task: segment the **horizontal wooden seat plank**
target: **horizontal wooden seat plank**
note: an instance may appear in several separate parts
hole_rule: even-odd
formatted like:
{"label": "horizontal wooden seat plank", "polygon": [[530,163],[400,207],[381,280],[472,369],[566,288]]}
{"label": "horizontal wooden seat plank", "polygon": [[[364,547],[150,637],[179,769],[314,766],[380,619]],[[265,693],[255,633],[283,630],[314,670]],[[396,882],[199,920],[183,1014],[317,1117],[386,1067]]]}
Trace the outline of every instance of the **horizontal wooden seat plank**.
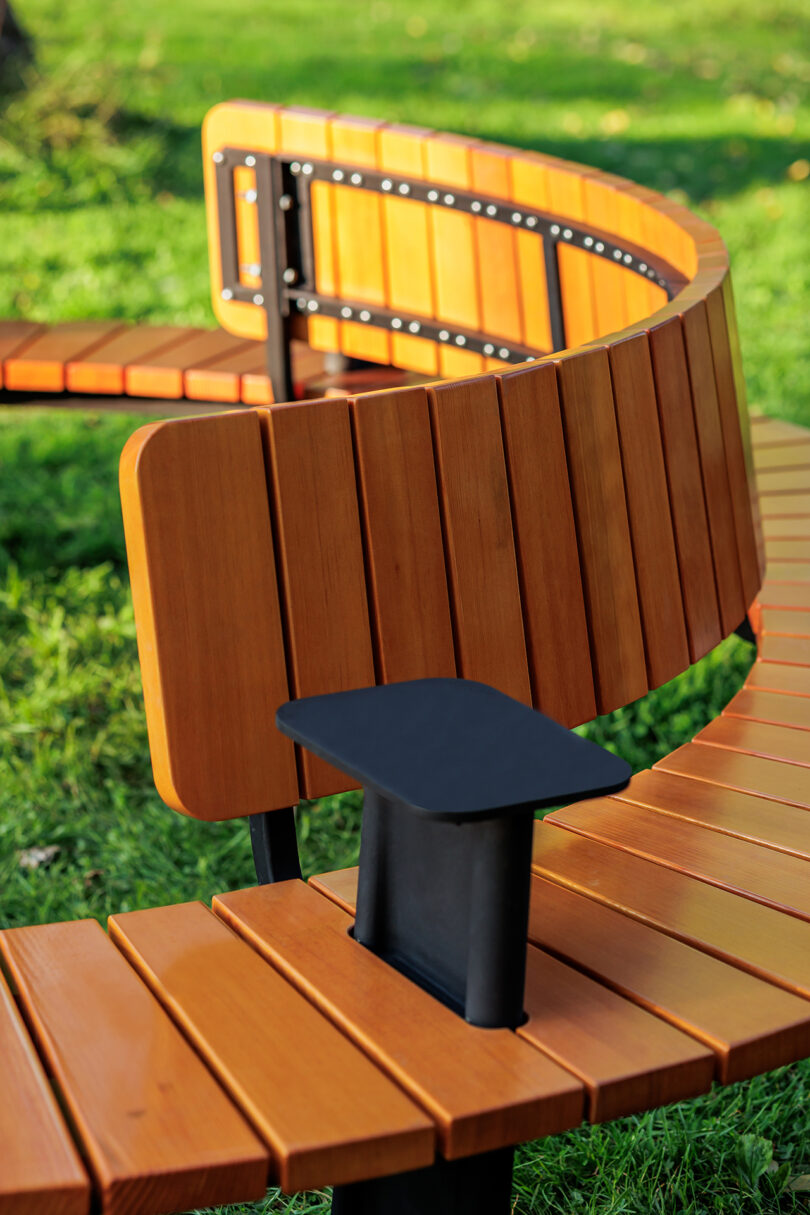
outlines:
{"label": "horizontal wooden seat plank", "polygon": [[506,1029],[476,1029],[349,937],[350,916],[315,891],[296,881],[225,894],[214,899],[214,910],[224,918],[404,1088],[435,1119],[443,1156],[454,1159],[572,1127],[582,1118],[584,1094],[581,1082]]}
{"label": "horizontal wooden seat plank", "polygon": [[796,638],[810,638],[810,613],[800,610],[793,610],[778,608],[760,608],[760,622],[758,630],[760,634],[760,646],[762,646],[763,638],[767,636],[780,636]]}
{"label": "horizontal wooden seat plank", "polygon": [[[529,945],[524,1005],[528,1019],[517,1031],[519,1035],[582,1079],[588,1094],[587,1118],[592,1122],[604,1121],[679,1099],[675,1094],[705,1091],[716,1067],[712,1051],[697,1047],[693,1041],[542,950]],[[309,884],[353,915],[356,901],[357,868],[312,877]]]}
{"label": "horizontal wooden seat plank", "polygon": [[762,528],[766,543],[772,539],[793,539],[810,540],[810,517],[804,516],[791,517],[777,516],[762,519]]}
{"label": "horizontal wooden seat plank", "polygon": [[772,446],[783,446],[787,444],[802,443],[807,442],[808,436],[807,429],[792,423],[760,415],[751,418],[757,423],[753,435],[753,444],[755,449]]}
{"label": "horizontal wooden seat plank", "polygon": [[0,971],[0,1058],[2,1062],[2,1099],[0,1103],[0,1215],[88,1215],[91,1197],[90,1184],[47,1079],[4,978]]}
{"label": "horizontal wooden seat plank", "polygon": [[273,1152],[274,1178],[287,1193],[407,1170],[433,1163],[435,1136],[432,1121],[276,971],[200,902],[186,904],[120,914],[110,918],[110,935],[167,1010]]}
{"label": "horizontal wooden seat plank", "polygon": [[810,563],[795,561],[785,561],[781,562],[769,560],[766,570],[766,575],[769,582],[791,582],[810,583]]}
{"label": "horizontal wooden seat plank", "polygon": [[738,967],[810,999],[810,923],[645,859],[545,822],[536,825],[533,855],[533,872],[609,906]]}
{"label": "horizontal wooden seat plank", "polygon": [[6,358],[3,369],[4,386],[9,390],[63,391],[65,386],[65,365],[91,353],[95,347],[124,327],[121,321],[78,321],[65,323],[45,329],[37,335],[15,356]]}
{"label": "horizontal wooden seat plank", "polygon": [[179,345],[199,331],[188,327],[140,325],[120,330],[78,360],[67,362],[65,370],[65,387],[72,392],[106,393],[119,395],[124,393],[125,369],[131,363],[157,356]]}
{"label": "horizontal wooden seat plank", "polygon": [[633,803],[679,819],[804,858],[810,858],[810,818],[803,809],[722,786],[657,769],[643,771],[632,778],[626,789],[615,795],[616,800]]}
{"label": "horizontal wooden seat plank", "polygon": [[237,404],[241,399],[241,383],[243,375],[267,375],[267,361],[266,348],[263,343],[252,342],[226,353],[203,366],[192,367],[185,371],[183,377],[184,395],[193,400],[213,400]]}
{"label": "horizontal wooden seat plank", "polygon": [[[709,723],[694,739],[695,744],[722,747],[750,754],[810,767],[810,740],[805,730],[749,721],[733,717],[721,716]],[[808,780],[808,793],[810,793],[810,780]]]}
{"label": "horizontal wooden seat plank", "polygon": [[86,1153],[103,1213],[113,1215],[142,1211],[162,1212],[255,1198],[264,1195],[268,1168],[267,1150],[95,920],[10,929],[0,935],[0,948],[39,1046],[55,1078]]}
{"label": "horizontal wooden seat plank", "polygon": [[138,362],[131,363],[125,370],[125,384],[128,395],[149,397],[154,396],[178,399],[184,395],[184,374],[192,368],[203,367],[226,354],[252,348],[246,339],[231,335],[222,329],[194,331],[178,345]]}
{"label": "horizontal wooden seat plank", "polygon": [[754,663],[747,677],[746,686],[798,697],[810,697],[810,672],[805,668],[784,663],[769,662],[760,660]]}
{"label": "horizontal wooden seat plank", "polygon": [[791,561],[805,562],[810,561],[810,538],[805,539],[799,538],[789,538],[787,539],[770,539],[767,545],[768,559],[785,562]]}
{"label": "horizontal wooden seat plank", "polygon": [[763,607],[776,607],[810,612],[810,586],[797,585],[766,581],[761,587],[758,597],[759,604]]}
{"label": "horizontal wooden seat plank", "polygon": [[[810,730],[810,703],[801,697],[780,695],[776,692],[763,691],[747,688],[740,691],[729,703],[723,712],[725,716],[739,717],[756,721]],[[806,680],[808,697],[810,695],[810,676]]]}
{"label": "horizontal wooden seat plank", "polygon": [[807,448],[808,453],[807,464],[794,468],[782,468],[774,470],[760,470],[757,475],[757,487],[760,495],[777,495],[787,493],[807,494],[810,490],[810,444]]}
{"label": "horizontal wooden seat plank", "polygon": [[810,492],[801,493],[773,493],[762,495],[759,500],[761,514],[763,519],[774,521],[782,519],[802,519],[806,521],[810,515]]}
{"label": "horizontal wooden seat plank", "polygon": [[42,324],[30,321],[17,320],[13,321],[0,321],[0,388],[4,384],[2,369],[3,361],[25,349],[46,327]]}
{"label": "horizontal wooden seat plank", "polygon": [[646,807],[608,798],[597,798],[555,811],[546,821],[555,825],[697,878],[721,889],[731,891],[810,921],[810,862],[807,858],[778,852],[747,840],[726,836],[684,819],[660,814]]}
{"label": "horizontal wooden seat plank", "polygon": [[759,655],[761,659],[774,663],[780,663],[791,664],[805,667],[810,666],[810,637],[803,636],[764,634],[759,642]]}
{"label": "horizontal wooden seat plank", "polygon": [[759,446],[754,449],[754,461],[758,476],[775,474],[784,471],[805,469],[810,477],[810,435],[806,435],[804,441],[797,441],[781,445],[765,446]]}
{"label": "horizontal wooden seat plank", "polygon": [[693,742],[675,750],[656,764],[655,769],[683,775],[801,807],[810,808],[810,794],[806,772],[799,766],[727,749]]}

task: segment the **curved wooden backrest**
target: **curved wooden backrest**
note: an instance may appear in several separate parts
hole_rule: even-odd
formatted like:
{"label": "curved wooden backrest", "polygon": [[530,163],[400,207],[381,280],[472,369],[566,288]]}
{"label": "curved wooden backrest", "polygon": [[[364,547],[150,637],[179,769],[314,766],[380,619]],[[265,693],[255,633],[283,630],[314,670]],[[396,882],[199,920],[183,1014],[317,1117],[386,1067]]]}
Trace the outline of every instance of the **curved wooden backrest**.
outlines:
{"label": "curved wooden backrest", "polygon": [[[322,315],[308,319],[311,343],[454,378],[432,385],[158,424],[133,435],[122,457],[121,485],[153,761],[160,794],[177,809],[208,820],[254,813],[345,789],[347,778],[285,741],[272,725],[275,708],[288,698],[434,674],[482,679],[571,726],[625,704],[682,671],[741,623],[763,577],[746,409],[726,253],[715,231],[665,199],[594,170],[455,137],[243,102],[212,110],[205,127],[207,173],[217,146],[276,149],[396,172],[510,201],[603,231],[677,270],[687,285],[661,307],[662,288],[582,247],[561,247],[558,264],[566,333],[580,338],[579,346],[518,365],[422,337]],[[377,302],[540,349],[550,341],[540,236],[445,207],[316,181],[311,188],[319,291]],[[265,311],[245,301],[220,299],[214,258],[214,294],[221,323],[244,336],[260,337]],[[236,226],[250,255],[250,214]],[[244,165],[237,192],[252,188]]]}

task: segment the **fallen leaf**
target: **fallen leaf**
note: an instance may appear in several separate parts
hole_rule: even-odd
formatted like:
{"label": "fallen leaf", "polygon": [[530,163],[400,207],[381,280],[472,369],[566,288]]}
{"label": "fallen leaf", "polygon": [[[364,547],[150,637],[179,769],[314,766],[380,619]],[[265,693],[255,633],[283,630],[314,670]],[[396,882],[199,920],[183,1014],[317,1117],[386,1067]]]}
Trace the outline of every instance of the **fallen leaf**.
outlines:
{"label": "fallen leaf", "polygon": [[19,864],[21,868],[35,869],[49,865],[59,854],[61,850],[60,846],[52,844],[44,846],[34,847],[22,851],[19,855]]}

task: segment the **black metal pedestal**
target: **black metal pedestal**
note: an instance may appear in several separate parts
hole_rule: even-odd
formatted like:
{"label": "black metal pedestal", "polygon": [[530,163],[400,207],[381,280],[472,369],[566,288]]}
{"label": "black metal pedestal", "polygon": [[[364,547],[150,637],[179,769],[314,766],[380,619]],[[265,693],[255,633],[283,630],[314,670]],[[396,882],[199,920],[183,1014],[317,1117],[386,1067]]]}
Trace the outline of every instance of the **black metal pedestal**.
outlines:
{"label": "black metal pedestal", "polygon": [[335,1187],[331,1215],[508,1215],[511,1208],[511,1185],[514,1148],[507,1148],[452,1162],[439,1159],[430,1167],[370,1181]]}

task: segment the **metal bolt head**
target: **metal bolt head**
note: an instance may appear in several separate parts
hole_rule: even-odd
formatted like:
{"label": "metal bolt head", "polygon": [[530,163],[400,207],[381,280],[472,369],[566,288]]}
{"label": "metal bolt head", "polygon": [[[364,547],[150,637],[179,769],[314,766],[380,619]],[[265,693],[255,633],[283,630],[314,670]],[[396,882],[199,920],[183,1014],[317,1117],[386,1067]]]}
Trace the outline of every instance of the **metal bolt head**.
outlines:
{"label": "metal bolt head", "polygon": [[427,195],[428,201],[433,202],[437,202],[439,197],[438,191],[434,190],[430,190]]}
{"label": "metal bolt head", "polygon": [[226,301],[233,299],[233,291],[229,288],[223,288],[221,291],[221,298]]}
{"label": "metal bolt head", "polygon": [[586,236],[584,239],[584,243],[585,247],[590,248],[593,246],[594,242],[593,238],[590,236]]}
{"label": "metal bolt head", "polygon": [[466,346],[466,338],[463,334],[458,334],[455,338],[456,345],[461,346]]}
{"label": "metal bolt head", "polygon": [[264,301],[264,296],[260,293],[258,293],[253,296],[253,303],[259,306],[263,305]]}
{"label": "metal bolt head", "polygon": [[245,165],[249,167],[255,166],[256,162],[255,156],[251,155],[246,155],[244,161]]}
{"label": "metal bolt head", "polygon": [[397,330],[402,329],[402,322],[400,318],[394,317],[391,321],[391,328]]}
{"label": "metal bolt head", "polygon": [[392,191],[393,185],[391,180],[386,178],[382,180],[381,185],[381,189],[386,192]]}
{"label": "metal bolt head", "polygon": [[257,190],[251,189],[245,192],[244,197],[245,202],[249,204],[255,204],[257,201]]}
{"label": "metal bolt head", "polygon": [[410,192],[410,186],[408,183],[404,182],[399,185],[398,190],[401,195],[408,195]]}
{"label": "metal bolt head", "polygon": [[486,214],[489,216],[493,216],[497,215],[497,206],[493,204],[489,204],[486,208]]}
{"label": "metal bolt head", "polygon": [[307,175],[311,175],[313,173],[314,169],[312,164],[307,162],[302,165],[302,170],[303,174]]}
{"label": "metal bolt head", "polygon": [[602,241],[598,241],[595,246],[596,252],[601,254],[604,250],[604,245]]}
{"label": "metal bolt head", "polygon": [[293,267],[286,267],[282,274],[282,279],[284,283],[290,285],[295,284],[298,280],[298,271]]}
{"label": "metal bolt head", "polygon": [[474,200],[471,204],[471,211],[475,213],[479,213],[482,209],[482,204],[479,200]]}
{"label": "metal bolt head", "polygon": [[344,178],[344,172],[340,168],[333,170],[332,175],[333,180],[337,182],[341,182]]}
{"label": "metal bolt head", "polygon": [[368,322],[371,318],[371,313],[367,310],[362,310],[359,314],[360,320],[364,322]]}
{"label": "metal bolt head", "polygon": [[224,159],[224,154],[220,151],[218,151],[213,153],[212,159],[215,164],[219,164],[223,163]]}
{"label": "metal bolt head", "polygon": [[279,209],[285,212],[291,210],[293,203],[293,199],[290,194],[284,193],[279,197],[278,202]]}
{"label": "metal bolt head", "polygon": [[572,231],[569,227],[563,230],[563,238],[566,240],[572,240]]}
{"label": "metal bolt head", "polygon": [[296,306],[298,310],[302,312],[306,311],[307,307],[307,302],[303,297],[299,297],[296,301]]}
{"label": "metal bolt head", "polygon": [[449,340],[450,334],[446,329],[441,329],[438,334],[439,340],[445,342]]}
{"label": "metal bolt head", "polygon": [[505,360],[509,358],[510,352],[506,347],[501,347],[498,352],[500,358]]}
{"label": "metal bolt head", "polygon": [[311,312],[317,312],[320,304],[315,300],[310,300],[307,304],[307,309]]}
{"label": "metal bolt head", "polygon": [[512,222],[515,224],[520,224],[523,218],[521,213],[516,211],[512,213]]}
{"label": "metal bolt head", "polygon": [[416,321],[411,321],[408,326],[409,331],[414,334],[418,334],[421,328],[421,324]]}
{"label": "metal bolt head", "polygon": [[559,235],[560,231],[559,225],[553,224],[550,229],[551,234],[555,236]]}
{"label": "metal bolt head", "polygon": [[345,306],[341,308],[341,316],[345,319],[350,319],[353,314],[351,307]]}
{"label": "metal bolt head", "polygon": [[535,216],[531,215],[527,217],[526,222],[527,227],[533,228],[537,225],[537,220]]}
{"label": "metal bolt head", "polygon": [[483,351],[484,355],[490,356],[494,354],[495,349],[494,345],[490,343],[486,343],[483,347]]}
{"label": "metal bolt head", "polygon": [[443,202],[448,206],[453,206],[455,203],[455,197],[452,193],[448,193],[444,195]]}
{"label": "metal bolt head", "polygon": [[362,184],[363,179],[361,174],[357,172],[352,173],[350,180],[352,185],[358,186]]}
{"label": "metal bolt head", "polygon": [[301,165],[298,161],[293,161],[290,165],[290,170],[292,174],[296,175],[300,174],[301,170]]}

